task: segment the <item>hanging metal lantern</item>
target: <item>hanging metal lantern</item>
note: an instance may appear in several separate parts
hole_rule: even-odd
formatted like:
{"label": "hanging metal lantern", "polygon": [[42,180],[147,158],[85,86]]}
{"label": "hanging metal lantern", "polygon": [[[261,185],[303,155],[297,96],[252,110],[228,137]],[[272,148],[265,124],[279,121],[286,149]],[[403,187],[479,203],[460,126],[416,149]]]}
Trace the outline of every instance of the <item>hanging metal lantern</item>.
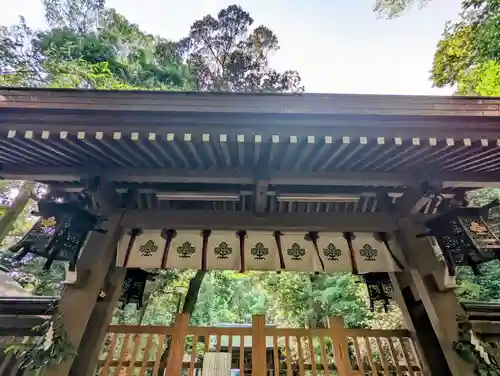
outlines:
{"label": "hanging metal lantern", "polygon": [[69,270],[74,271],[79,254],[85,243],[91,231],[96,231],[100,233],[106,233],[106,231],[100,228],[100,223],[106,219],[89,212],[78,201],[66,202],[61,202],[45,200],[39,201],[39,212],[32,214],[40,216],[40,218],[25,236],[17,243],[8,249],[15,253],[14,261],[21,261],[28,253],[48,259],[44,265],[44,270],[49,270],[54,261],[64,261],[69,262]]}
{"label": "hanging metal lantern", "polygon": [[390,303],[391,298],[391,294],[393,290],[392,284],[388,273],[379,272],[381,273],[370,273],[362,275],[363,280],[367,287],[370,301],[370,309],[372,312],[375,310],[375,306],[377,302],[381,302],[383,306],[385,312],[388,312],[388,307]]}
{"label": "hanging metal lantern", "polygon": [[145,287],[148,280],[153,280],[156,274],[148,272],[142,269],[138,268],[128,268],[125,277],[123,284],[123,292],[120,300],[122,303],[121,309],[125,308],[127,304],[135,303],[138,310],[142,308],[143,304],[143,299]]}
{"label": "hanging metal lantern", "polygon": [[431,236],[435,238],[441,249],[451,276],[456,276],[456,265],[469,265],[473,270],[474,274],[479,274],[479,264],[500,258],[500,241],[496,235],[492,232],[487,223],[488,214],[490,209],[500,205],[500,201],[496,200],[491,203],[482,207],[454,207],[443,213],[438,215],[425,223],[429,231],[423,234],[418,235],[418,237]]}

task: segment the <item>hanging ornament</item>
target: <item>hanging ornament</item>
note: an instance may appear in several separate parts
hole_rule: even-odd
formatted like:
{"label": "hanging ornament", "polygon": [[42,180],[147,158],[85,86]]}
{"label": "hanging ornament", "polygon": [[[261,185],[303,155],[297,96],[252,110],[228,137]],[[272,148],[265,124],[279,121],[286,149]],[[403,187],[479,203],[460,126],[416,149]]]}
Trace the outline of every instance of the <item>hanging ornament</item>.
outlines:
{"label": "hanging ornament", "polygon": [[15,252],[14,261],[21,261],[26,255],[31,254],[48,259],[42,268],[48,271],[54,261],[64,261],[69,262],[69,271],[75,271],[76,262],[83,247],[91,231],[95,231],[103,234],[107,231],[100,228],[101,223],[106,219],[97,215],[90,213],[81,202],[77,201],[63,202],[52,200],[43,199],[39,201],[39,212],[31,213],[40,217],[35,224],[19,242],[9,248],[10,251]]}
{"label": "hanging ornament", "polygon": [[369,297],[370,301],[370,309],[372,312],[375,310],[375,306],[377,302],[381,302],[386,313],[388,312],[388,307],[390,303],[391,298],[391,294],[393,290],[389,275],[388,273],[368,273],[363,275],[362,276],[363,280],[367,287]]}
{"label": "hanging ornament", "polygon": [[127,304],[135,303],[138,310],[142,308],[143,304],[143,299],[145,287],[148,280],[153,280],[156,274],[148,272],[142,269],[136,268],[128,268],[125,277],[123,284],[123,292],[120,300],[122,303],[121,309],[124,309]]}
{"label": "hanging ornament", "polygon": [[491,203],[482,207],[454,207],[441,214],[440,214],[424,223],[428,229],[426,233],[418,235],[418,237],[431,236],[435,238],[441,249],[451,277],[456,275],[455,269],[457,265],[467,265],[471,267],[475,275],[479,275],[479,269],[478,265],[495,259],[500,258],[500,241],[497,236],[493,233],[488,225],[487,220],[490,209],[500,205],[500,201],[496,200]]}

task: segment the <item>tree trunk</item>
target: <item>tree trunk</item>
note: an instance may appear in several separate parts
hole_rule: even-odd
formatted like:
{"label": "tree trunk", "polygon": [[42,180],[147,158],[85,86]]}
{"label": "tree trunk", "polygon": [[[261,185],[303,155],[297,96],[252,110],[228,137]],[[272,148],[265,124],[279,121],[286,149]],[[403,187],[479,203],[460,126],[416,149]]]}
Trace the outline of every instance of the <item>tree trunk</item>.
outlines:
{"label": "tree trunk", "polygon": [[143,304],[139,311],[138,316],[137,325],[142,325],[146,312],[147,309],[149,305],[151,293],[148,293],[144,295],[143,300],[144,303]]}
{"label": "tree trunk", "polygon": [[[191,316],[194,311],[198,298],[202,283],[207,272],[203,270],[198,270],[195,275],[190,281],[182,309],[182,313],[187,313]],[[162,354],[160,362],[161,366],[160,370],[158,374],[160,375],[164,375],[167,367],[167,362],[170,350],[171,338],[167,342],[163,353]]]}
{"label": "tree trunk", "polygon": [[306,326],[311,329],[321,328],[325,328],[326,317],[324,316],[321,303],[316,298],[314,293],[316,289],[316,282],[319,282],[320,277],[314,273],[310,273],[308,277],[310,282],[309,287],[309,308],[306,315]]}
{"label": "tree trunk", "polygon": [[20,187],[18,194],[11,205],[6,211],[5,215],[0,219],[0,244],[2,243],[12,228],[14,224],[18,218],[25,208],[28,203],[35,185],[35,183],[30,181],[24,181]]}

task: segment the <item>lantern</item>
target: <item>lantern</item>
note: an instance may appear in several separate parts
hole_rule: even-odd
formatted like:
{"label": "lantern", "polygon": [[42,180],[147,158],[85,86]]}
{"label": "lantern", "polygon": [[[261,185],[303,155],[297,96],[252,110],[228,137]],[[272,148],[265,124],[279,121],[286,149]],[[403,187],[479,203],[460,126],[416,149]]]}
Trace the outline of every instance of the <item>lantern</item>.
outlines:
{"label": "lantern", "polygon": [[125,277],[123,284],[123,292],[120,300],[122,304],[121,308],[123,309],[127,304],[134,303],[136,304],[137,310],[141,309],[143,305],[143,299],[145,287],[148,280],[154,280],[155,273],[150,273],[142,269],[138,268],[128,268]]}
{"label": "lantern", "polygon": [[500,242],[498,238],[491,230],[486,221],[488,217],[489,210],[494,207],[500,205],[500,201],[496,200],[491,203],[482,207],[455,207],[427,221],[425,225],[429,229],[426,233],[418,235],[418,237],[429,236],[434,236],[440,247],[448,267],[450,276],[455,276],[455,270],[457,265],[468,265],[472,268],[475,275],[479,274],[479,264],[499,258]]}
{"label": "lantern", "polygon": [[44,266],[44,270],[49,270],[54,261],[65,261],[70,263],[69,271],[75,271],[76,262],[81,249],[84,245],[91,231],[96,231],[100,233],[106,233],[106,231],[99,228],[100,224],[104,219],[87,211],[79,202],[75,201],[66,203],[46,200],[39,201],[39,212],[34,214],[41,217],[24,237],[16,244],[9,248],[9,250],[16,253],[14,260],[19,261],[29,254],[46,258],[47,260]]}
{"label": "lantern", "polygon": [[367,287],[370,301],[370,310],[373,312],[375,308],[375,304],[378,302],[382,303],[385,312],[388,312],[388,306],[390,303],[391,298],[391,294],[393,290],[392,284],[388,273],[377,272],[375,273],[368,273],[363,275],[363,280]]}

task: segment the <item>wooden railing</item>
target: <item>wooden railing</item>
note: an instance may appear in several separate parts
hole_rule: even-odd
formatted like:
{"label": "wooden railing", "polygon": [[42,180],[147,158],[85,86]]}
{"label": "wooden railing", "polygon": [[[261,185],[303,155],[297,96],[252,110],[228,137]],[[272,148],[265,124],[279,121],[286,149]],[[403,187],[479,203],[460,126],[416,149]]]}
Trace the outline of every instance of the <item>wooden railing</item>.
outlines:
{"label": "wooden railing", "polygon": [[[154,376],[158,375],[179,376],[183,375],[200,376],[203,364],[203,355],[208,352],[231,353],[232,370],[242,376],[359,376],[363,375],[376,376],[419,376],[428,375],[424,371],[413,342],[408,331],[396,330],[344,329],[343,320],[338,318],[330,318],[328,329],[298,329],[266,327],[263,316],[254,316],[251,327],[187,327],[188,318],[180,314],[173,327],[111,325],[97,370],[101,376]],[[164,349],[169,346],[168,359]]]}

